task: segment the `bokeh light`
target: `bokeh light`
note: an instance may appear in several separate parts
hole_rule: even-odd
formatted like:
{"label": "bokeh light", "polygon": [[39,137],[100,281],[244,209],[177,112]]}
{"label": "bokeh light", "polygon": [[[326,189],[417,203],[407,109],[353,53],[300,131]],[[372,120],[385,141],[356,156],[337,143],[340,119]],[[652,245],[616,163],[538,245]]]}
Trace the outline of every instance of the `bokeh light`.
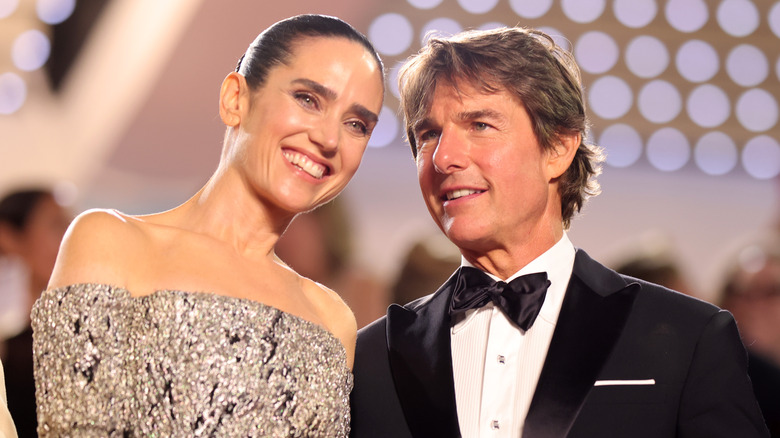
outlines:
{"label": "bokeh light", "polygon": [[603,76],[593,82],[590,88],[588,98],[590,106],[594,113],[603,118],[609,120],[621,117],[629,111],[633,102],[633,94],[628,84],[622,79],[615,76]]}
{"label": "bokeh light", "polygon": [[680,169],[689,161],[691,153],[689,143],[685,136],[678,129],[667,127],[654,132],[648,140],[646,152],[648,160],[656,169],[663,171],[674,171]]}
{"label": "bokeh light", "polygon": [[625,124],[615,124],[606,128],[602,133],[598,144],[606,150],[606,163],[614,167],[622,168],[633,165],[642,155],[642,140],[638,132],[632,126]]}
{"label": "bokeh light", "polygon": [[780,175],[780,144],[774,139],[766,135],[762,135],[752,139],[746,143],[742,151],[742,163],[745,170],[752,176],[758,179],[770,179]]}
{"label": "bokeh light", "polygon": [[732,36],[739,37],[743,37],[751,34],[757,29],[760,22],[759,12],[756,7],[751,1],[745,0],[723,0],[718,7],[717,12],[717,21],[723,31]]}
{"label": "bokeh light", "polygon": [[615,0],[613,4],[613,10],[616,17],[623,25],[632,28],[641,28],[649,24],[657,16],[657,5],[655,0]]}
{"label": "bokeh light", "polygon": [[669,63],[669,54],[665,45],[657,38],[649,36],[639,36],[630,41],[626,48],[625,59],[626,65],[633,74],[641,78],[650,78],[655,77],[665,71]]}
{"label": "bokeh light", "polygon": [[17,74],[10,72],[0,74],[0,114],[8,115],[17,112],[25,102],[27,94],[27,87],[25,81]]}
{"label": "bokeh light", "polygon": [[385,55],[397,55],[402,53],[409,48],[413,40],[413,28],[409,20],[401,14],[393,13],[387,13],[376,18],[369,27],[368,32],[368,37],[373,43],[377,51]]}
{"label": "bokeh light", "polygon": [[714,131],[706,134],[699,139],[694,148],[694,160],[698,167],[704,172],[710,175],[723,175],[735,168],[738,162],[738,154],[737,147],[733,140],[726,134],[718,131]]}

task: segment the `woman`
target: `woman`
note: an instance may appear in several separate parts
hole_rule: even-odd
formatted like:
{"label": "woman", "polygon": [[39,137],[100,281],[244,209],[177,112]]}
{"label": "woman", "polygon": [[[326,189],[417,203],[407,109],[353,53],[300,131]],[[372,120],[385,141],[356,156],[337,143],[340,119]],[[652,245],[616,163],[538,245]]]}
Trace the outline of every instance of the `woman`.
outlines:
{"label": "woman", "polygon": [[10,281],[1,285],[3,293],[23,296],[23,304],[12,310],[20,314],[22,323],[15,334],[4,341],[2,360],[4,365],[8,407],[15,422],[18,434],[22,437],[35,437],[37,429],[35,395],[35,385],[33,373],[33,343],[30,313],[32,306],[46,287],[52,272],[61,240],[71,219],[69,212],[55,200],[53,193],[46,189],[30,188],[11,192],[0,200],[0,258],[4,259],[7,266],[14,266],[22,272],[18,281]]}
{"label": "woman", "polygon": [[274,244],[295,215],[329,201],[341,191],[356,171],[381,107],[384,92],[382,62],[366,38],[342,20],[308,14],[281,21],[263,32],[248,49],[237,69],[223,80],[219,102],[220,116],[227,127],[220,163],[213,177],[192,199],[172,210],[148,216],[132,216],[113,211],[90,211],[77,218],[65,236],[50,284],[34,310],[36,374],[40,436],[77,435],[128,436],[346,436],[349,422],[348,401],[356,326],[352,313],[335,293],[291,271],[274,253]]}

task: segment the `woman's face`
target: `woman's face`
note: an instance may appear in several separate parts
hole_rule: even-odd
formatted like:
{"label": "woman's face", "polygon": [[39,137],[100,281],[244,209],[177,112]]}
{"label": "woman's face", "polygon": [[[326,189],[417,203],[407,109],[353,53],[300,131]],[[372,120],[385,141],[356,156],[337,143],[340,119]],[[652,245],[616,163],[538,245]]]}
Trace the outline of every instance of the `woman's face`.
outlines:
{"label": "woman's face", "polygon": [[231,164],[241,170],[242,176],[254,192],[284,211],[295,213],[309,210],[331,199],[341,192],[357,170],[382,104],[383,96],[383,81],[376,59],[359,44],[339,37],[315,37],[301,39],[293,47],[293,53],[287,65],[280,65],[271,69],[264,85],[257,91],[248,93],[249,105],[241,117],[234,143],[229,150],[228,158]]}

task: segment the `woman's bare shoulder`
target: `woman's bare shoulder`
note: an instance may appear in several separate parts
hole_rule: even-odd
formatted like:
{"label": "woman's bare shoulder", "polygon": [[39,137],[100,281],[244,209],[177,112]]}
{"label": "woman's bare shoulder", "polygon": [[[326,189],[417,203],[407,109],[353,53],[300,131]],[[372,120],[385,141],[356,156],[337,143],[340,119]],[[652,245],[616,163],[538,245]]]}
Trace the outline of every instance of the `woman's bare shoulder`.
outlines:
{"label": "woman's bare shoulder", "polygon": [[319,297],[318,307],[328,330],[341,341],[346,351],[348,366],[352,367],[356,340],[357,324],[355,317],[352,311],[337,292],[319,283],[308,280],[310,283],[309,287],[317,288]]}
{"label": "woman's bare shoulder", "polygon": [[132,216],[125,215],[115,210],[101,209],[92,209],[79,214],[71,224],[62,241],[53,273],[49,283],[49,289],[77,283],[100,283],[120,285],[127,268],[126,264],[133,259],[132,255],[142,243],[143,231]]}

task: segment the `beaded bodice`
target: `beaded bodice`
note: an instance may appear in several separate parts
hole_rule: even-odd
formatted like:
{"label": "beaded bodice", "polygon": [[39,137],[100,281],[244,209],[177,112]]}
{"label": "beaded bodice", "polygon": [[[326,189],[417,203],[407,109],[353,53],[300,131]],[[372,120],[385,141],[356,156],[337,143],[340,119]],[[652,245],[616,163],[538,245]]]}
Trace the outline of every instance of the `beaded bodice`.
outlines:
{"label": "beaded bodice", "polygon": [[353,383],[342,344],[324,328],[293,315],[255,301],[212,294],[175,291],[159,291],[144,297],[132,297],[126,290],[98,284],[80,284],[44,292],[33,309],[35,377],[40,436],[195,437],[345,437],[349,430],[349,395]]}

